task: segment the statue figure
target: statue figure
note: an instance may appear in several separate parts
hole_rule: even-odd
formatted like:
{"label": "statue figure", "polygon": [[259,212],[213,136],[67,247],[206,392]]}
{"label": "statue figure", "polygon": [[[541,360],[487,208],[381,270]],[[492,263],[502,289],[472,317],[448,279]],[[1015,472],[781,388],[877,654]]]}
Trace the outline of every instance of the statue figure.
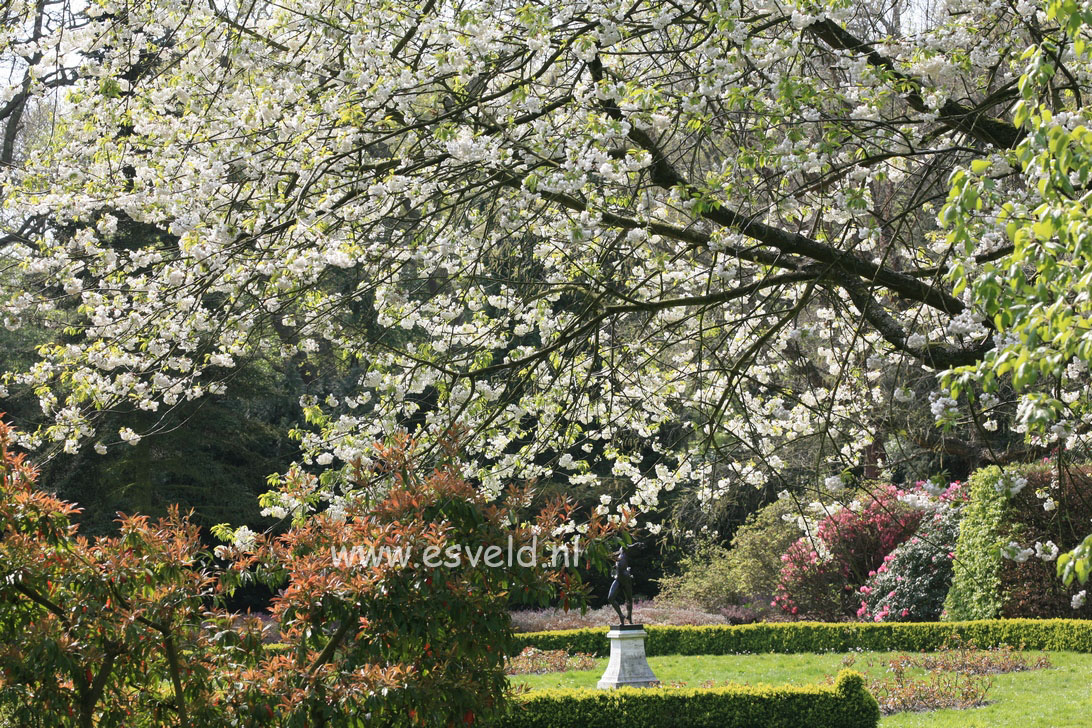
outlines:
{"label": "statue figure", "polygon": [[[627,622],[632,626],[633,622],[632,615],[633,597],[632,575],[624,545],[615,554],[615,564],[612,574],[614,578],[609,590],[607,600],[614,608],[618,615],[620,625],[624,626]],[[625,600],[627,609],[625,618],[620,607],[623,598]]]}

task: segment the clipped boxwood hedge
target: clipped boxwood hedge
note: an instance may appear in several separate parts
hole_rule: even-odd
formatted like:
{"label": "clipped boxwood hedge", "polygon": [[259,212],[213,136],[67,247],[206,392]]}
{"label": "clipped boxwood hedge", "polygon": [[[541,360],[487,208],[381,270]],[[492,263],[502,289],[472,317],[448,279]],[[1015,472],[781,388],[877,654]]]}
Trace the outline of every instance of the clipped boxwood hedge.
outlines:
{"label": "clipped boxwood hedge", "polygon": [[879,723],[880,713],[876,700],[867,692],[861,673],[842,670],[833,686],[794,686],[772,687],[733,686],[714,688],[673,688],[598,690],[579,689],[533,691],[514,699],[506,715],[495,724],[499,728],[865,728],[873,728]]}
{"label": "clipped boxwood hedge", "polygon": [[[932,651],[940,648],[954,634],[983,648],[1007,645],[1038,650],[1092,652],[1092,620],[1056,619],[1043,620],[1007,619],[958,622],[897,623],[820,623],[816,622],[764,623],[735,626],[647,626],[646,654],[650,656],[669,655],[713,655],[759,653],[847,652],[853,650],[880,651]],[[544,649],[605,656],[610,652],[605,629],[580,629],[515,634],[517,651],[529,646]]]}

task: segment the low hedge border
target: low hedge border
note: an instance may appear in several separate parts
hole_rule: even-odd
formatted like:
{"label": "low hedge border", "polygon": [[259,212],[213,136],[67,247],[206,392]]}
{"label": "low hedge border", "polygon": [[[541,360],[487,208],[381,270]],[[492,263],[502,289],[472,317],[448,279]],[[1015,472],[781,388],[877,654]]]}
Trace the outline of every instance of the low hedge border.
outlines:
{"label": "low hedge border", "polygon": [[[1003,619],[959,622],[897,623],[822,623],[816,622],[768,623],[734,626],[647,626],[646,654],[650,656],[673,655],[714,655],[760,653],[847,652],[854,650],[877,651],[930,651],[938,649],[951,637],[956,636],[984,648],[1008,645],[1038,650],[1092,652],[1092,620],[1056,619]],[[515,634],[517,652],[528,646],[544,649],[605,656],[610,652],[605,629],[584,628],[580,629]]]}
{"label": "low hedge border", "polygon": [[832,686],[793,686],[771,687],[733,686],[714,688],[623,688],[615,690],[549,690],[533,691],[513,699],[507,712],[495,725],[499,728],[695,728],[874,728],[881,718],[877,702],[868,692],[861,673],[843,670]]}

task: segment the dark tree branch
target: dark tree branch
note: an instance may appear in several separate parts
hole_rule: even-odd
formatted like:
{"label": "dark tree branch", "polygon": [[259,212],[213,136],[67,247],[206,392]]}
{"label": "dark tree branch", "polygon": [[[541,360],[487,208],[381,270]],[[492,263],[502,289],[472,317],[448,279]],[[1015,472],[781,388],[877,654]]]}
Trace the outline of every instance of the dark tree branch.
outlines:
{"label": "dark tree branch", "polygon": [[[986,110],[1000,99],[996,93],[973,109],[949,99],[938,111],[938,121],[951,129],[960,131],[982,142],[1006,149],[1014,148],[1024,136],[1024,131],[1010,123],[987,115]],[[879,53],[871,43],[861,40],[832,20],[826,19],[806,27],[808,31],[834,49],[863,54],[870,65],[887,70],[896,79],[907,87],[902,96],[914,110],[923,113],[930,111],[921,92],[922,84],[920,80],[899,70],[894,60]],[[1000,98],[1008,98],[1007,92]]]}
{"label": "dark tree branch", "polygon": [[908,344],[908,337],[904,329],[876,300],[874,295],[861,282],[849,279],[836,281],[836,285],[845,290],[856,310],[884,339],[898,350],[908,354],[935,369],[945,369],[953,367],[973,364],[979,361],[993,346],[988,340],[971,349],[954,349],[939,345],[928,345],[920,347],[913,347]]}
{"label": "dark tree branch", "polygon": [[[965,305],[957,298],[909,275],[894,271],[849,252],[840,250],[800,234],[787,231],[758,221],[755,216],[745,215],[722,205],[702,212],[702,217],[774,248],[785,254],[803,257],[815,262],[825,264],[853,277],[881,285],[903,298],[923,303],[948,315],[955,315],[965,310]],[[698,190],[680,174],[668,160],[666,155],[650,135],[633,125],[629,133],[630,139],[652,156],[652,163],[649,169],[652,182],[665,189],[677,188],[693,196]],[[599,81],[604,77],[601,60],[597,57],[587,64],[594,80]],[[603,102],[605,112],[613,118],[622,120],[622,113],[617,106]]]}
{"label": "dark tree branch", "polygon": [[715,305],[746,297],[766,288],[792,283],[818,280],[823,273],[813,268],[808,270],[788,273],[763,279],[744,286],[707,295],[622,304],[606,306],[598,313],[575,329],[560,337],[550,345],[519,359],[492,365],[464,373],[466,377],[477,378],[491,375],[507,369],[516,369],[535,363],[592,331],[607,318],[628,313],[646,312],[651,313],[671,308],[705,306]]}
{"label": "dark tree branch", "polygon": [[348,635],[354,623],[352,619],[346,618],[332,636],[325,646],[323,650],[307,668],[307,672],[308,676],[313,676],[320,667],[330,661],[337,649],[344,641]]}
{"label": "dark tree branch", "polygon": [[80,691],[80,711],[79,720],[81,728],[93,728],[95,708],[101,698],[116,658],[123,651],[119,645],[109,645],[106,652],[105,658],[98,672],[85,690]]}
{"label": "dark tree branch", "polygon": [[70,626],[70,621],[64,611],[57,605],[47,598],[37,592],[37,591],[27,587],[20,582],[16,582],[11,585],[16,591],[22,594],[32,601],[58,617],[65,626]]}

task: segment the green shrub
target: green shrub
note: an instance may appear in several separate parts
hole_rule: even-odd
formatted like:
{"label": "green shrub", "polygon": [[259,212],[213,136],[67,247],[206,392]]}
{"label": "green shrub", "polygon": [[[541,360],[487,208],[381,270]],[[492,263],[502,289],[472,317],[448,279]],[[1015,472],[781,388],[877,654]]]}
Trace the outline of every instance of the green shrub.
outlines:
{"label": "green shrub", "polygon": [[[1092,604],[1087,604],[1079,611],[1072,610],[1069,592],[1055,575],[1055,562],[1026,554],[1018,560],[1003,557],[1002,550],[1011,542],[1023,548],[1051,542],[1062,551],[1073,548],[1086,533],[1092,513],[1092,503],[1087,496],[1091,478],[1087,466],[1070,468],[1059,481],[1049,466],[1040,463],[1002,470],[995,466],[977,471],[970,480],[971,500],[965,507],[955,554],[953,581],[945,602],[945,618],[953,620],[986,619],[997,617],[1092,617]],[[1014,496],[1007,494],[1002,481],[1020,477],[1027,482]]]}
{"label": "green shrub", "polygon": [[711,611],[739,603],[744,600],[738,587],[729,559],[732,552],[722,545],[713,543],[700,543],[692,554],[683,558],[679,563],[680,573],[659,579],[660,590],[656,601],[661,602],[694,606]]}
{"label": "green shrub", "polygon": [[[1062,553],[1077,546],[1089,530],[1089,523],[1092,518],[1092,501],[1088,496],[1092,483],[1092,473],[1087,465],[1068,467],[1060,479],[1047,463],[1040,463],[1023,469],[1028,485],[1010,501],[1012,517],[1007,530],[1001,534],[1005,544],[1012,541],[1024,547],[1034,547],[1036,543],[1054,543]],[[1002,604],[999,617],[1055,617],[1092,618],[1092,604],[1085,603],[1083,607],[1074,609],[1071,603],[1072,593],[1057,576],[1057,564],[1053,559],[1045,560],[1031,555],[1025,560],[1002,559],[1000,572]],[[1053,510],[1043,508],[1048,498],[1053,502]]]}
{"label": "green shrub", "polygon": [[[211,551],[201,542],[199,528],[174,510],[158,523],[143,516],[120,516],[117,536],[84,539],[70,520],[79,509],[36,487],[37,471],[13,448],[18,435],[0,420],[0,726],[27,728],[91,728],[243,725],[253,728],[349,725],[369,713],[368,725],[399,726],[441,727],[473,723],[476,716],[496,713],[507,694],[505,655],[510,652],[509,591],[547,597],[565,572],[559,569],[491,568],[487,559],[438,571],[381,557],[365,564],[336,553],[368,546],[389,554],[400,548],[444,552],[457,539],[469,549],[503,548],[500,544],[535,543],[534,533],[558,528],[558,510],[535,517],[533,528],[510,529],[508,524],[526,521],[496,502],[488,502],[452,466],[442,465],[418,478],[407,439],[394,440],[366,476],[387,479],[382,500],[349,503],[342,519],[323,512],[278,534],[236,531],[236,544]],[[282,587],[272,606],[282,643],[267,645],[261,620],[230,613],[217,604],[219,595],[240,585],[247,578]],[[285,479],[285,492],[302,496],[316,491],[318,477],[295,470]],[[546,545],[539,541],[532,561],[545,565]],[[609,550],[593,540],[592,559]]]}
{"label": "green shrub", "polygon": [[[527,647],[533,647],[544,650],[563,650],[570,654],[582,653],[603,656],[610,653],[606,635],[608,630],[605,626],[601,628],[586,628],[518,633],[514,635],[517,654]],[[656,628],[646,625],[645,630],[650,631]],[[648,645],[646,639],[646,654],[652,654],[648,650]]]}
{"label": "green shrub", "polygon": [[[955,636],[983,648],[1008,645],[1034,650],[1092,652],[1092,621],[1073,619],[1008,619],[962,622],[882,623],[821,623],[817,622],[767,623],[733,626],[647,627],[646,654],[651,656],[672,655],[714,655],[756,653],[784,653],[870,651],[936,651]],[[605,656],[609,651],[605,628],[516,634],[517,652],[527,646]]]}
{"label": "green shrub", "polygon": [[700,545],[695,553],[681,561],[681,573],[661,579],[658,600],[697,605],[706,610],[716,610],[729,606],[760,601],[764,607],[775,593],[782,564],[781,557],[801,534],[794,523],[784,521],[783,516],[796,513],[795,507],[790,500],[778,500],[758,510],[736,532],[729,548],[715,544]]}
{"label": "green shrub", "polygon": [[952,584],[945,600],[943,614],[945,619],[958,620],[991,619],[997,617],[1000,611],[1001,530],[1007,507],[1007,497],[995,487],[1003,475],[1001,468],[992,466],[976,471],[969,480],[970,502],[965,506],[957,542]]}
{"label": "green shrub", "polygon": [[872,728],[878,724],[880,713],[875,699],[869,694],[859,673],[843,670],[833,686],[803,686],[765,687],[737,686],[700,689],[687,688],[595,690],[547,690],[531,692],[515,700],[504,720],[498,723],[499,728],[692,728]]}

